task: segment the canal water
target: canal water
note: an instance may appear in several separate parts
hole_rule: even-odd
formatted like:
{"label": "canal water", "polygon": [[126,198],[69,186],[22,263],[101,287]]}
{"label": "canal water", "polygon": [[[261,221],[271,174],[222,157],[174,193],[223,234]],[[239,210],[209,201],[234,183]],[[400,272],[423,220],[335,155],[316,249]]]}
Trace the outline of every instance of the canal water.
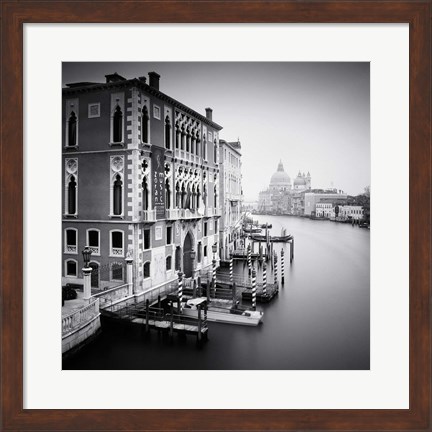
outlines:
{"label": "canal water", "polygon": [[[280,235],[282,226],[295,237],[295,255],[293,263],[289,265],[289,245],[285,245],[285,285],[280,288],[279,294],[270,304],[257,306],[265,313],[263,324],[256,327],[249,327],[215,323],[209,323],[209,341],[201,347],[197,347],[195,337],[180,338],[175,336],[171,343],[153,332],[149,338],[143,337],[139,331],[128,329],[104,329],[96,339],[63,364],[63,369],[118,369],[122,370],[139,369],[208,369],[319,370],[351,370],[370,369],[370,231],[346,224],[284,216],[255,216],[254,219],[273,224],[271,235]],[[279,257],[281,244],[275,244]],[[235,270],[242,271],[243,265]]]}

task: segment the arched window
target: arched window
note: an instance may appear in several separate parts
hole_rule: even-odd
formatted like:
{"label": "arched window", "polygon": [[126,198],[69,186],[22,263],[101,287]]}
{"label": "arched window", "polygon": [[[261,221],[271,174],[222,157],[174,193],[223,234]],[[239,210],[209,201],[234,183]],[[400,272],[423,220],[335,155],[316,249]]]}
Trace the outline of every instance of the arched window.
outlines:
{"label": "arched window", "polygon": [[217,163],[217,143],[215,138],[214,143],[214,163]]}
{"label": "arched window", "polygon": [[171,127],[170,120],[168,116],[166,116],[165,121],[165,145],[166,149],[170,149],[171,147]]}
{"label": "arched window", "polygon": [[185,141],[186,137],[185,130],[184,126],[182,126],[181,131],[181,150],[184,150],[185,148]]}
{"label": "arched window", "polygon": [[121,176],[117,175],[114,182],[113,189],[113,214],[116,215],[121,215],[122,213],[122,183]]}
{"label": "arched window", "polygon": [[196,194],[195,185],[192,186],[191,202],[191,206],[190,206],[192,210],[195,210],[196,206]]}
{"label": "arched window", "polygon": [[144,279],[149,278],[150,278],[150,262],[148,261],[144,263],[143,267]]}
{"label": "arched window", "polygon": [[123,256],[124,254],[124,243],[123,238],[124,234],[123,231],[115,230],[111,231],[110,232],[110,256],[118,257],[119,256]]}
{"label": "arched window", "polygon": [[76,115],[74,111],[72,111],[69,117],[68,122],[68,140],[67,145],[72,147],[77,145],[77,119]]}
{"label": "arched window", "polygon": [[168,271],[172,269],[172,257],[170,256],[169,255],[166,259],[166,270]]}
{"label": "arched window", "polygon": [[171,207],[171,196],[170,183],[168,179],[167,179],[165,183],[165,193],[166,191],[165,203],[166,209],[170,209]]}
{"label": "arched window", "polygon": [[144,177],[142,182],[143,196],[143,210],[148,210],[148,194],[149,194],[147,181],[147,177]]}
{"label": "arched window", "polygon": [[100,234],[99,230],[95,229],[90,229],[88,230],[87,231],[87,244],[92,252],[93,255],[100,255]]}
{"label": "arched window", "polygon": [[76,184],[75,177],[72,175],[70,178],[68,186],[68,215],[72,215],[76,214]]}
{"label": "arched window", "polygon": [[181,250],[180,246],[178,246],[176,247],[175,256],[175,268],[176,270],[180,270],[181,268]]}
{"label": "arched window", "polygon": [[214,189],[214,208],[217,208],[217,187],[215,184]]}
{"label": "arched window", "polygon": [[74,228],[67,228],[65,231],[65,253],[70,253],[77,254],[77,245],[78,243],[77,239],[78,235],[78,230]]}
{"label": "arched window", "polygon": [[180,208],[181,200],[181,195],[179,183],[177,181],[176,186],[176,207],[179,208]]}
{"label": "arched window", "polygon": [[198,242],[197,258],[197,262],[200,263],[202,258],[202,243],[200,242]]}
{"label": "arched window", "polygon": [[113,141],[114,143],[118,143],[122,142],[122,137],[123,129],[122,131],[123,121],[123,115],[120,106],[117,105],[114,112],[113,121]]}
{"label": "arched window", "polygon": [[182,186],[181,193],[181,208],[185,208],[186,200],[186,191],[184,183]]}
{"label": "arched window", "polygon": [[201,155],[200,144],[199,132],[197,130],[196,135],[196,152],[197,156],[200,156]]}
{"label": "arched window", "polygon": [[190,130],[188,126],[186,136],[186,152],[190,152],[190,139],[191,135],[190,134]]}
{"label": "arched window", "polygon": [[207,160],[207,150],[206,139],[204,135],[203,140],[203,159],[206,160]]}
{"label": "arched window", "polygon": [[178,121],[176,124],[176,138],[175,145],[176,149],[179,149],[180,145],[181,136],[181,132],[180,131]]}
{"label": "arched window", "polygon": [[149,139],[149,119],[148,110],[146,106],[144,106],[142,112],[141,120],[142,140],[143,143],[148,143]]}
{"label": "arched window", "polygon": [[201,196],[199,185],[197,188],[197,196],[196,203],[197,209],[200,209],[201,205],[200,206]]}
{"label": "arched window", "polygon": [[77,276],[77,261],[75,260],[70,259],[66,261],[66,276],[78,277]]}

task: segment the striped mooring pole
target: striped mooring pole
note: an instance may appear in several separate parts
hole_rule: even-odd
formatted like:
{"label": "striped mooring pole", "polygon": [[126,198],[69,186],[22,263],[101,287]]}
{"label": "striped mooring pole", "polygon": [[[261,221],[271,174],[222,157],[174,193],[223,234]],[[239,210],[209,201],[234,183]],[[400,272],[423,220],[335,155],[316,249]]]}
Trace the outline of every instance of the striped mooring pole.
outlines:
{"label": "striped mooring pole", "polygon": [[229,272],[230,282],[232,285],[233,281],[233,256],[231,253],[230,255],[229,268]]}
{"label": "striped mooring pole", "polygon": [[266,287],[267,283],[267,279],[266,266],[267,266],[265,260],[264,260],[263,264],[262,281],[263,286],[262,289],[263,295],[265,295],[267,294]]}
{"label": "striped mooring pole", "polygon": [[276,290],[278,290],[278,277],[277,260],[277,255],[275,251],[274,254],[274,283],[276,287]]}
{"label": "striped mooring pole", "polygon": [[256,311],[256,295],[257,291],[256,286],[256,271],[254,266],[252,269],[252,310]]}
{"label": "striped mooring pole", "polygon": [[180,271],[179,270],[178,277],[178,296],[179,306],[179,310],[182,311],[182,306],[183,288],[183,273]]}
{"label": "striped mooring pole", "polygon": [[284,285],[284,251],[285,250],[281,249],[281,284]]}
{"label": "striped mooring pole", "polygon": [[250,244],[248,244],[247,253],[247,259],[249,271],[249,275],[251,275],[252,268],[251,257],[251,249]]}
{"label": "striped mooring pole", "polygon": [[215,257],[213,257],[212,264],[212,277],[213,287],[216,292],[216,265],[217,261],[216,261]]}

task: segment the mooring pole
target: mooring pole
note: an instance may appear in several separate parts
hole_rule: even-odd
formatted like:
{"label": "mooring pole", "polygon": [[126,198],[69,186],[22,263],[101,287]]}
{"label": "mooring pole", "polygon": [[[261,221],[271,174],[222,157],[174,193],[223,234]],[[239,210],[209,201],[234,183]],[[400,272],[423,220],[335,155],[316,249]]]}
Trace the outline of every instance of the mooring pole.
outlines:
{"label": "mooring pole", "polygon": [[277,254],[278,253],[274,252],[274,283],[276,287],[276,290],[278,290],[278,277],[277,260]]}
{"label": "mooring pole", "polygon": [[282,247],[281,252],[281,285],[284,285],[284,250]]}
{"label": "mooring pole", "polygon": [[207,328],[208,324],[207,323],[207,314],[208,306],[206,301],[204,304],[204,313],[203,328]]}
{"label": "mooring pole", "polygon": [[147,299],[146,302],[146,310],[145,314],[146,318],[146,322],[145,329],[148,334],[149,328],[149,299]]}
{"label": "mooring pole", "polygon": [[173,303],[171,302],[170,306],[171,311],[170,316],[170,336],[172,339],[173,335],[173,311],[174,313]]}
{"label": "mooring pole", "polygon": [[199,305],[197,306],[198,316],[198,332],[197,336],[198,342],[201,342],[201,305]]}
{"label": "mooring pole", "polygon": [[193,279],[193,288],[192,297],[195,298],[196,298],[197,290],[197,284],[196,279]]}
{"label": "mooring pole", "polygon": [[252,269],[251,256],[251,249],[250,244],[248,244],[247,253],[247,258],[249,273],[249,277],[251,274]]}
{"label": "mooring pole", "polygon": [[211,301],[210,300],[210,283],[212,282],[208,281],[206,287],[206,292],[207,302]]}
{"label": "mooring pole", "polygon": [[197,296],[200,297],[201,297],[202,293],[201,280],[201,276],[198,276],[197,281]]}
{"label": "mooring pole", "polygon": [[233,283],[233,256],[231,252],[230,256],[229,267],[229,271],[230,283]]}
{"label": "mooring pole", "polygon": [[256,311],[256,271],[254,266],[252,269],[252,310]]}
{"label": "mooring pole", "polygon": [[158,297],[158,308],[161,309],[161,298],[159,294]]}
{"label": "mooring pole", "polygon": [[234,282],[232,285],[232,303],[234,308],[236,308],[236,285]]}
{"label": "mooring pole", "polygon": [[290,250],[290,262],[291,264],[294,258],[294,237],[292,237],[290,244],[291,245]]}
{"label": "mooring pole", "polygon": [[264,296],[265,295],[267,294],[266,288],[267,282],[266,265],[267,267],[265,260],[264,260],[263,264],[262,281],[263,286],[262,290]]}
{"label": "mooring pole", "polygon": [[178,300],[178,312],[180,313],[182,309],[182,304],[181,306],[183,294],[183,273],[180,271],[179,270],[178,277],[178,296],[177,294]]}

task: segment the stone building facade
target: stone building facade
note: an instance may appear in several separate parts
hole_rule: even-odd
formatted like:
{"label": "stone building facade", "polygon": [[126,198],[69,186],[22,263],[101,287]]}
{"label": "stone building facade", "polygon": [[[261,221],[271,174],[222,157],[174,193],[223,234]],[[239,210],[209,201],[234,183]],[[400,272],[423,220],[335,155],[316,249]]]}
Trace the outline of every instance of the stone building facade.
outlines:
{"label": "stone building facade", "polygon": [[115,73],[107,75],[104,83],[84,82],[68,84],[63,90],[62,135],[63,165],[63,257],[62,282],[81,283],[83,260],[81,252],[85,245],[91,247],[92,287],[102,289],[127,280],[123,265],[126,256],[133,259],[133,274],[134,290],[137,294],[149,288],[176,280],[176,270],[181,270],[188,277],[200,270],[205,270],[211,266],[212,245],[219,242],[218,221],[221,215],[219,193],[219,132],[223,128],[213,121],[211,108],[206,109],[206,115],[202,115],[159,90],[159,74],[151,72],[148,83],[146,77],[127,79]]}
{"label": "stone building facade", "polygon": [[234,142],[228,142],[224,140],[220,140],[220,196],[223,210],[223,214],[220,220],[220,249],[219,253],[222,260],[228,260],[231,252],[236,249],[240,236],[243,196],[241,166],[241,144],[239,140]]}

